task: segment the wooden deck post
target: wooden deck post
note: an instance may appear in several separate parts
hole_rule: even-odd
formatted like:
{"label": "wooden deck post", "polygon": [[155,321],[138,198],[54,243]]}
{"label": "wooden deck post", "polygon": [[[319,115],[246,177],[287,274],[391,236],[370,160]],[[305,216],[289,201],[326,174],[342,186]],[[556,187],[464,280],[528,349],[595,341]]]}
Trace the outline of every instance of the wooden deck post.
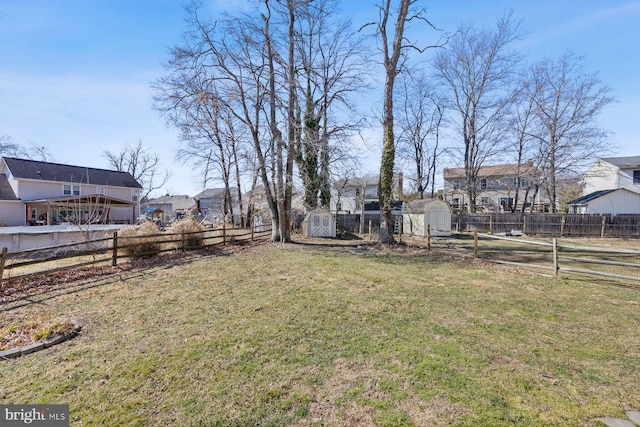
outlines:
{"label": "wooden deck post", "polygon": [[478,257],[478,230],[475,230],[474,233],[474,259],[477,259]]}
{"label": "wooden deck post", "polygon": [[116,230],[113,234],[112,251],[112,266],[116,266],[117,264],[118,243],[118,234]]}
{"label": "wooden deck post", "polygon": [[2,284],[4,269],[5,265],[8,251],[8,247],[3,247],[0,259],[0,289],[3,288],[3,282]]}

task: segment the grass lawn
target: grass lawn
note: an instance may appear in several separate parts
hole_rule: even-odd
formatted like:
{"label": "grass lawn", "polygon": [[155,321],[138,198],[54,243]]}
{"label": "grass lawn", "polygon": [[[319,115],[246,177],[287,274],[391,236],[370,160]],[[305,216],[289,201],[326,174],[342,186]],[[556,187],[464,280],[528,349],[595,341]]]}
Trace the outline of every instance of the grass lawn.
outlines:
{"label": "grass lawn", "polygon": [[41,318],[72,317],[84,324],[81,333],[70,341],[12,361],[0,361],[0,403],[69,403],[72,425],[352,426],[357,425],[404,426],[470,425],[475,426],[598,426],[597,416],[624,417],[623,411],[640,408],[640,287],[616,285],[596,279],[590,282],[551,279],[404,247],[390,251],[378,246],[353,247],[358,241],[304,240],[300,244],[263,244],[229,253],[191,255],[176,263],[148,267],[74,283],[0,306],[0,326]]}

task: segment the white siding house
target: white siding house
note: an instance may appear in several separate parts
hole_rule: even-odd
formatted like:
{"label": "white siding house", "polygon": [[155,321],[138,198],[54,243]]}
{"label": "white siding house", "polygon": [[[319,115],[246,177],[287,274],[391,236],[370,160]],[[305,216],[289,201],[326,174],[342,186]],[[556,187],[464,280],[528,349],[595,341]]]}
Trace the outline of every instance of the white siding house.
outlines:
{"label": "white siding house", "polygon": [[632,156],[630,157],[621,157],[605,158],[599,159],[587,172],[584,176],[584,186],[583,195],[587,195],[597,191],[616,189],[623,188],[633,192],[640,193],[640,156]]}

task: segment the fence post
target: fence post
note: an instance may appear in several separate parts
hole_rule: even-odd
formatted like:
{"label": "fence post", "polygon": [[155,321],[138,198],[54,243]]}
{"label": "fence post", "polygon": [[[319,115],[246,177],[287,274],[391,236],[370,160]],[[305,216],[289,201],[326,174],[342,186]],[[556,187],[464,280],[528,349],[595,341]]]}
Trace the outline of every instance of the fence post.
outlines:
{"label": "fence post", "polygon": [[557,240],[555,237],[552,239],[553,251],[553,265],[554,277],[557,278],[559,277],[558,272],[559,272],[558,257]]}
{"label": "fence post", "polygon": [[372,220],[369,220],[368,225],[369,240],[372,240]]}
{"label": "fence post", "polygon": [[474,230],[474,259],[478,258],[478,230]]}
{"label": "fence post", "polygon": [[181,231],[181,246],[182,252],[184,252],[186,251],[186,247],[185,232],[183,231]]}
{"label": "fence post", "polygon": [[604,216],[603,214],[602,219],[601,233],[600,237],[603,238],[604,238],[605,231],[606,219],[607,218],[605,214]]}
{"label": "fence post", "polygon": [[490,212],[489,217],[489,233],[492,233],[493,217],[493,216]]}
{"label": "fence post", "polygon": [[427,248],[429,252],[431,249],[431,225],[429,224],[427,224]]}
{"label": "fence post", "polygon": [[526,214],[523,213],[523,220],[522,233],[525,234],[526,234],[526,218],[527,218]]}
{"label": "fence post", "polygon": [[254,218],[251,218],[251,236],[251,240],[253,243],[254,239],[254,236],[255,222]]}
{"label": "fence post", "polygon": [[226,245],[226,221],[223,221],[223,246]]}
{"label": "fence post", "polygon": [[0,259],[0,289],[3,288],[3,282],[2,284],[4,270],[8,249],[7,247],[3,247]]}
{"label": "fence post", "polygon": [[118,243],[118,234],[116,230],[113,234],[112,253],[112,266],[116,266],[117,264]]}
{"label": "fence post", "polygon": [[560,237],[563,237],[565,221],[565,217],[566,216],[562,215],[561,220]]}

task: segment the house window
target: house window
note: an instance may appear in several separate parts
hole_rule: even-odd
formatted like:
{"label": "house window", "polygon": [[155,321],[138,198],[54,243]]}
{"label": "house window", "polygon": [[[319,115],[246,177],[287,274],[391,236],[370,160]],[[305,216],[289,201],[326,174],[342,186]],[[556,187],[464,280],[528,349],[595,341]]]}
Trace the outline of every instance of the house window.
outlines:
{"label": "house window", "polygon": [[487,180],[488,179],[484,178],[480,180],[480,188],[483,190],[487,189]]}
{"label": "house window", "polygon": [[512,197],[507,197],[503,198],[500,198],[500,204],[504,209],[505,210],[511,210],[513,206],[513,203],[514,201]]}
{"label": "house window", "polygon": [[96,187],[96,194],[101,195],[105,195],[105,188],[103,187]]}
{"label": "house window", "polygon": [[520,187],[521,189],[525,189],[530,187],[530,181],[526,178],[521,177],[520,180]]}
{"label": "house window", "polygon": [[633,173],[633,183],[636,184],[640,184],[640,170],[634,170]]}
{"label": "house window", "polygon": [[454,181],[453,184],[453,189],[456,190],[461,189],[461,185],[459,181]]}
{"label": "house window", "polygon": [[80,194],[80,186],[76,185],[65,184],[63,187],[63,195],[72,195],[79,196]]}
{"label": "house window", "polygon": [[133,190],[135,191],[132,191],[132,194],[131,199],[133,202],[137,202],[138,200],[138,194],[137,190]]}
{"label": "house window", "polygon": [[458,198],[453,198],[453,208],[455,209],[459,209],[460,205],[460,199]]}
{"label": "house window", "polygon": [[481,197],[481,203],[482,205],[486,205],[490,204],[490,200],[489,197]]}

